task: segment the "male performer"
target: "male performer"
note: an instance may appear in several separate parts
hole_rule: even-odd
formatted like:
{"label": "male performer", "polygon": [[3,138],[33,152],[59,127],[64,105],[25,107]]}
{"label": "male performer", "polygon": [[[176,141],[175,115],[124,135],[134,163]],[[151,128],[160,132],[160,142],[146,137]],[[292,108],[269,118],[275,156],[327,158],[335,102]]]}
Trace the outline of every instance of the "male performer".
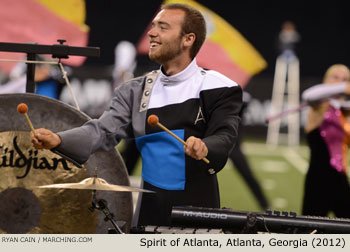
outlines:
{"label": "male performer", "polygon": [[[82,163],[88,160],[89,156],[99,149],[108,150],[112,148],[123,138],[135,138],[142,157],[142,169],[143,187],[157,193],[143,193],[138,216],[138,225],[170,225],[171,207],[182,205],[198,206],[216,208],[220,207],[219,194],[216,173],[224,167],[229,153],[234,145],[237,135],[237,130],[240,119],[238,115],[241,107],[242,97],[241,88],[234,82],[217,72],[200,68],[196,63],[195,57],[206,37],[206,29],[204,17],[194,8],[181,4],[164,5],[152,23],[152,27],[148,33],[150,40],[149,58],[161,64],[161,69],[129,81],[117,88],[109,109],[98,119],[88,121],[83,126],[55,134],[45,129],[37,129],[38,138],[32,137],[34,148],[54,148],[66,155]],[[169,134],[156,127],[147,124],[147,117],[152,114],[158,115],[160,122],[188,143],[186,148]],[[200,159],[205,157],[210,160],[209,165]]]}

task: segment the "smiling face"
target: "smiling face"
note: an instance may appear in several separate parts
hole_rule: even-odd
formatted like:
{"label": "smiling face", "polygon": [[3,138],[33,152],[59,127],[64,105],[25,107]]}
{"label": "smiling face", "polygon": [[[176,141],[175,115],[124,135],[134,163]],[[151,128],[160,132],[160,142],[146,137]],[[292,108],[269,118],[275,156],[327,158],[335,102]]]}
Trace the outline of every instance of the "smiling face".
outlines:
{"label": "smiling face", "polygon": [[185,15],[184,11],[177,9],[166,9],[159,12],[152,22],[152,27],[148,34],[150,38],[149,58],[154,61],[163,64],[174,59],[182,57],[184,53],[183,43],[184,37],[181,33],[182,25]]}

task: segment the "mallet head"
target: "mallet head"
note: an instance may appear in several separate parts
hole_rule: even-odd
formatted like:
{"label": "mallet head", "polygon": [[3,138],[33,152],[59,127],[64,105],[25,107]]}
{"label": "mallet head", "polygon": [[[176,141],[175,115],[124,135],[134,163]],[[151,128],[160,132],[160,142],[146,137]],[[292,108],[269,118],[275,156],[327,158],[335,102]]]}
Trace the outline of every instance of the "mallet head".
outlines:
{"label": "mallet head", "polygon": [[158,124],[159,120],[158,116],[157,116],[153,114],[149,116],[147,120],[147,121],[150,126],[156,126]]}
{"label": "mallet head", "polygon": [[24,103],[20,103],[17,107],[17,111],[22,114],[24,114],[28,112],[28,106]]}

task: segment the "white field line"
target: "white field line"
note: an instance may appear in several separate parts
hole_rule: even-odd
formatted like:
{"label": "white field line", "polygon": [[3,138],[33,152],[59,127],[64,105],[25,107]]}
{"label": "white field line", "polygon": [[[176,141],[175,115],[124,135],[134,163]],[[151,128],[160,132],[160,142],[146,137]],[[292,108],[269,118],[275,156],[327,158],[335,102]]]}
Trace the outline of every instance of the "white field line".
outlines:
{"label": "white field line", "polygon": [[293,149],[286,149],[283,151],[283,155],[286,160],[291,164],[302,174],[306,174],[308,167],[308,162],[304,159]]}
{"label": "white field line", "polygon": [[[295,151],[295,147],[284,146],[280,146],[272,147],[267,145],[263,143],[243,143],[243,150],[245,154],[250,155],[267,156],[278,157],[282,157],[285,159],[301,173],[305,175],[308,167],[308,162],[300,155]],[[308,151],[306,147],[301,147],[303,151]]]}
{"label": "white field line", "polygon": [[286,173],[290,168],[288,167],[290,167],[283,159],[282,161],[276,160],[264,160],[260,162],[259,166],[264,172],[271,173]]}

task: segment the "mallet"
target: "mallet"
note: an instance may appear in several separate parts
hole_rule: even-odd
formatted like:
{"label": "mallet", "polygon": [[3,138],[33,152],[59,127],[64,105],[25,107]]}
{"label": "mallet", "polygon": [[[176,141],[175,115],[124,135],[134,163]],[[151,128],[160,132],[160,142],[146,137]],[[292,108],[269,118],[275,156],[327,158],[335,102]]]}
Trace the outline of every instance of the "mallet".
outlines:
{"label": "mallet", "polygon": [[[30,127],[32,132],[37,139],[38,137],[37,133],[36,133],[34,128],[28,115],[27,114],[28,110],[28,106],[24,103],[22,103],[17,106],[17,111],[25,116]],[[78,167],[80,168],[84,167],[81,164],[69,157],[61,153],[57,150],[53,149],[51,149],[52,152],[71,162]]]}
{"label": "mallet", "polygon": [[[155,115],[150,115],[147,120],[148,124],[152,126],[157,126],[159,127],[168,133],[183,144],[183,145],[187,147],[187,143],[185,142],[180,138],[172,132],[159,122],[159,118]],[[206,158],[205,157],[201,159],[208,164],[211,162]]]}
{"label": "mallet", "polygon": [[38,137],[36,132],[35,131],[35,130],[27,113],[28,111],[28,106],[24,103],[20,103],[17,107],[17,111],[25,116],[26,119],[31,129],[31,130],[36,138]]}

